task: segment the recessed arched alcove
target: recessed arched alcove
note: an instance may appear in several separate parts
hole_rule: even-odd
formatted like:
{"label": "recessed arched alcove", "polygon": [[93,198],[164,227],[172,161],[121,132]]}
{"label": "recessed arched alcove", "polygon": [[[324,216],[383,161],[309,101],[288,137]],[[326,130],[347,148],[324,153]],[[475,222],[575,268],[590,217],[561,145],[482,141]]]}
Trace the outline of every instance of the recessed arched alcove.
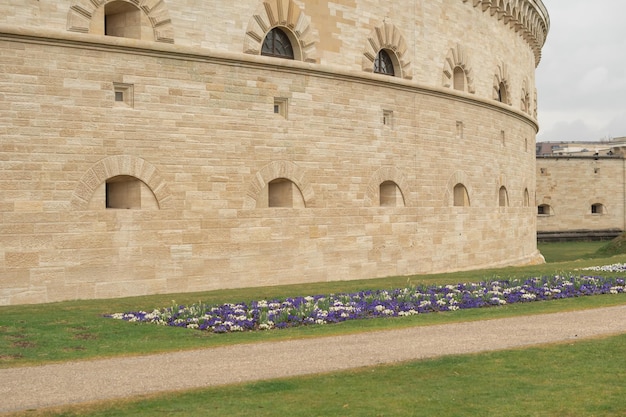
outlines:
{"label": "recessed arched alcove", "polygon": [[174,32],[166,2],[154,0],[102,0],[98,1],[84,0],[74,0],[68,11],[67,22],[67,31],[124,37],[138,39],[150,40],[167,43],[174,43]]}
{"label": "recessed arched alcove", "polygon": [[[92,165],[79,180],[71,199],[71,207],[75,210],[100,209],[111,208],[141,208],[143,202],[143,208],[151,208],[170,209],[173,205],[173,198],[165,181],[154,165],[138,157],[126,155],[106,157]],[[110,199],[111,203],[107,204]]]}
{"label": "recessed arched alcove", "polygon": [[271,207],[310,207],[314,205],[315,199],[315,195],[312,187],[306,176],[306,171],[294,163],[287,161],[273,161],[261,169],[254,175],[244,199],[243,208],[248,209]]}

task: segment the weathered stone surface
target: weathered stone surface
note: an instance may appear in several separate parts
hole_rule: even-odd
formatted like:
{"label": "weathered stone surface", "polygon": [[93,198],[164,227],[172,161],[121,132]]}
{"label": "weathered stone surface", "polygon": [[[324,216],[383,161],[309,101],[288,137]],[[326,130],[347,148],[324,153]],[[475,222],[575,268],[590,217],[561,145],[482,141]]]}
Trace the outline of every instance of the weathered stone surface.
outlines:
{"label": "weathered stone surface", "polygon": [[[506,19],[483,8],[484,1],[436,0],[414,5],[414,1],[342,0],[324,2],[243,0],[201,4],[191,0],[117,2],[142,10],[131,38],[104,36],[104,2],[69,0],[50,2],[0,0],[0,251],[0,276],[12,278],[0,281],[0,304],[138,295],[153,292],[184,291],[424,273],[530,262],[537,259],[535,189],[536,94],[527,103],[523,92],[534,91],[535,70],[548,26],[546,15],[529,1],[510,2]],[[260,43],[273,20],[289,33],[299,61],[259,56]],[[376,42],[392,55],[397,77],[374,74],[371,59]],[[140,187],[117,187],[114,204],[127,193],[133,209],[107,209],[109,181],[141,181]],[[454,207],[454,190],[459,182],[466,188],[469,207]],[[494,101],[494,80],[505,81],[506,101]],[[454,65],[465,71],[464,84],[454,90]],[[500,208],[499,189],[505,186],[508,204]],[[276,181],[290,180],[295,186],[278,187]],[[268,198],[271,192],[281,192],[281,198]]]}

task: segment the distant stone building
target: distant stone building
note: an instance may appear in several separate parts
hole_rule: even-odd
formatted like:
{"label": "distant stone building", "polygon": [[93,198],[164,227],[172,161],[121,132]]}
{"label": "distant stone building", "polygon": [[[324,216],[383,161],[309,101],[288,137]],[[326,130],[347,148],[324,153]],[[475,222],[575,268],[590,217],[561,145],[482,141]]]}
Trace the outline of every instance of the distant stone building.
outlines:
{"label": "distant stone building", "polygon": [[538,240],[543,241],[589,239],[611,239],[626,230],[626,166],[624,157],[626,148],[626,143],[621,138],[608,142],[546,142],[537,144],[537,188],[536,201],[538,213],[537,226]]}
{"label": "distant stone building", "polygon": [[540,0],[439,0],[421,1],[340,0],[336,1],[263,0],[0,0],[0,304],[38,303],[81,298],[98,298],[427,273],[538,262],[542,259],[536,248],[535,167],[536,104],[535,73],[549,26],[549,16]]}

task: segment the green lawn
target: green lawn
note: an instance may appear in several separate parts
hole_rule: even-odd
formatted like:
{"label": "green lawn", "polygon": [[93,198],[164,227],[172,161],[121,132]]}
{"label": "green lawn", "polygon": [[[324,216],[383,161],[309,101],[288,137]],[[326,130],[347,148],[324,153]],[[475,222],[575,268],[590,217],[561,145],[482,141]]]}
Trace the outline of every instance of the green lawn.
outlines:
{"label": "green lawn", "polygon": [[[103,404],[87,409],[82,406],[54,414],[29,412],[22,415],[95,415],[99,416],[150,415],[222,415],[383,416],[439,415],[448,416],[583,416],[626,415],[622,406],[626,383],[620,362],[626,352],[626,340],[623,336],[556,346],[476,355],[459,356],[417,362],[395,367],[379,367],[328,375],[258,383],[171,395],[161,395],[146,401]],[[102,314],[168,306],[174,300],[182,304],[197,302],[219,303],[323,293],[356,291],[365,289],[403,287],[409,284],[442,284],[576,272],[579,267],[626,262],[625,254],[608,258],[593,258],[599,242],[580,242],[573,244],[545,244],[539,246],[549,263],[542,265],[406,277],[394,277],[362,281],[349,281],[129,298],[123,299],[78,301],[37,305],[0,307],[0,368],[90,358],[142,354],[249,342],[312,337],[396,328],[554,312],[626,304],[626,294],[586,297],[546,302],[527,303],[494,308],[427,314],[404,318],[363,320],[332,325],[218,335],[184,329],[136,324],[103,318]]]}
{"label": "green lawn", "polygon": [[213,416],[355,416],[431,417],[540,416],[566,417],[581,416],[610,417],[626,415],[626,369],[621,363],[626,352],[626,334],[596,340],[471,355],[457,355],[390,366],[380,366],[320,375],[268,381],[154,396],[136,401],[117,401],[48,412],[25,412],[21,416],[90,416],[94,417]]}
{"label": "green lawn", "polygon": [[572,261],[580,259],[588,259],[592,257],[600,257],[595,252],[597,251],[608,243],[607,241],[578,241],[574,242],[538,243],[538,249],[539,249],[548,263]]}
{"label": "green lawn", "polygon": [[558,251],[559,244],[550,244],[551,251],[567,259],[567,251],[576,252],[576,262],[552,262],[542,265],[406,277],[395,277],[358,281],[342,281],[323,283],[217,291],[201,293],[160,295],[119,299],[78,301],[33,305],[0,307],[0,368],[88,358],[151,353],[268,340],[307,337],[384,329],[389,328],[492,318],[599,306],[622,302],[620,297],[595,297],[501,308],[459,311],[442,314],[432,314],[388,320],[367,320],[328,326],[315,326],[266,332],[251,332],[219,335],[177,328],[135,324],[103,318],[103,314],[143,309],[150,310],[171,305],[173,299],[182,304],[194,303],[200,300],[209,303],[242,302],[256,299],[357,291],[367,289],[404,287],[408,284],[453,284],[461,282],[476,282],[487,279],[498,279],[558,274],[584,266],[626,261],[626,255],[597,259],[584,259],[584,247],[590,257],[593,253],[589,245],[578,246],[564,245],[567,250]]}

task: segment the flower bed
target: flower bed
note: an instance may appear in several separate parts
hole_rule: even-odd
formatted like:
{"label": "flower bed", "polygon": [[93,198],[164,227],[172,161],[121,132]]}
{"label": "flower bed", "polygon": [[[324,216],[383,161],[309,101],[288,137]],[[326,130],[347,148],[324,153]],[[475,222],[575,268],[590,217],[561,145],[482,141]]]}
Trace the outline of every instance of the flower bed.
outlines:
{"label": "flower bed", "polygon": [[626,264],[622,263],[619,263],[615,264],[599,266],[595,266],[591,267],[581,268],[581,270],[597,271],[606,272],[626,272]]}
{"label": "flower bed", "polygon": [[585,276],[555,276],[522,280],[499,281],[439,286],[421,286],[398,289],[365,291],[353,293],[323,295],[289,298],[282,300],[260,300],[247,303],[215,305],[200,303],[187,306],[178,305],[149,312],[143,311],[111,314],[106,317],[134,322],[144,322],[203,330],[218,333],[292,327],[304,325],[336,323],[348,320],[382,317],[399,317],[441,311],[498,306],[515,303],[567,298],[597,294],[626,293],[625,279],[621,278],[609,278]]}

